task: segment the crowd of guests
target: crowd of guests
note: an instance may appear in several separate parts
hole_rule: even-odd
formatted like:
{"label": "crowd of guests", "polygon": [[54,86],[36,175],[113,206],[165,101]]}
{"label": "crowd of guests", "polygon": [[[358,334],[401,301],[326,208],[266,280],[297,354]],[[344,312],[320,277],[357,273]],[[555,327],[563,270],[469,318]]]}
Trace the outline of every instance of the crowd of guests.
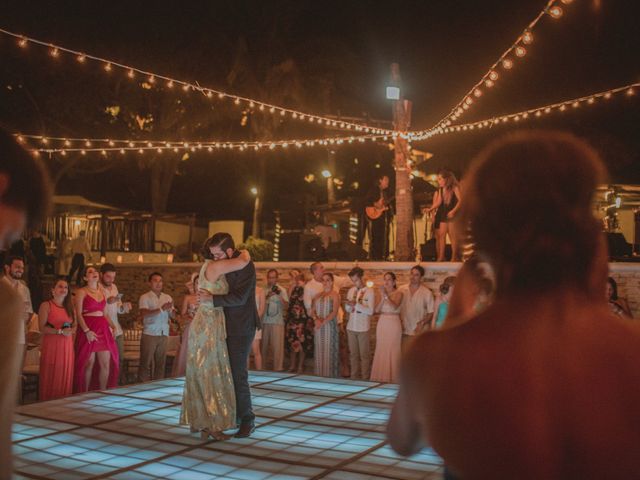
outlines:
{"label": "crowd of guests", "polygon": [[[328,377],[347,376],[351,378],[387,382],[399,382],[401,353],[410,339],[425,331],[441,328],[447,315],[457,277],[445,277],[435,294],[424,282],[425,270],[420,264],[411,268],[408,285],[398,286],[395,272],[384,273],[382,285],[376,288],[361,267],[354,267],[345,278],[326,272],[321,262],[311,264],[309,281],[300,270],[290,270],[287,288],[280,283],[278,269],[269,269],[266,274],[266,285],[256,287],[256,303],[262,327],[256,331],[249,363],[252,368],[305,373]],[[82,271],[82,287],[73,289],[66,277],[60,277],[53,284],[47,300],[42,302],[37,312],[37,328],[40,334],[39,401],[48,400],[90,390],[114,388],[126,380],[122,374],[124,349],[123,332],[118,316],[132,312],[132,303],[124,302],[115,282],[117,272],[113,264],[105,263],[99,267],[87,266]],[[172,369],[173,376],[185,375],[190,323],[198,307],[198,274],[194,273],[185,284],[186,292],[179,310],[175,307],[173,298],[164,292],[162,274],[155,272],[148,276],[149,290],[139,297],[137,316],[141,325],[139,365],[137,375],[139,381],[157,380],[165,377],[168,340],[177,322],[181,338]],[[29,291],[22,279],[25,268],[22,258],[13,256],[6,259],[2,281],[16,291],[22,300],[24,329],[33,324],[34,310]],[[463,288],[473,298],[470,313],[479,312],[489,304],[492,291],[492,281],[485,277],[475,279]],[[609,306],[616,315],[631,318],[631,312],[625,300],[619,296],[615,279],[608,277],[606,293]],[[375,315],[378,319],[373,343],[371,327]],[[27,335],[24,330],[20,336],[24,352]]]}
{"label": "crowd of guests", "polygon": [[[384,274],[384,284],[375,290],[372,282],[366,280],[364,270],[358,267],[353,268],[346,279],[326,271],[321,262],[314,262],[310,268],[311,278],[307,281],[304,274],[298,270],[289,271],[289,286],[285,289],[279,282],[279,272],[273,268],[268,271],[266,287],[256,289],[256,298],[262,325],[254,341],[253,355],[255,369],[267,368],[277,371],[285,371],[285,357],[289,364],[288,372],[305,373],[305,360],[313,357],[312,374],[329,377],[350,376],[351,378],[389,382],[397,381],[402,341],[427,329],[434,328],[434,295],[422,280],[426,272],[419,264],[412,268],[410,284],[399,289],[394,272]],[[379,313],[373,362],[371,352],[371,319]],[[345,287],[349,287],[343,302],[340,290]]]}

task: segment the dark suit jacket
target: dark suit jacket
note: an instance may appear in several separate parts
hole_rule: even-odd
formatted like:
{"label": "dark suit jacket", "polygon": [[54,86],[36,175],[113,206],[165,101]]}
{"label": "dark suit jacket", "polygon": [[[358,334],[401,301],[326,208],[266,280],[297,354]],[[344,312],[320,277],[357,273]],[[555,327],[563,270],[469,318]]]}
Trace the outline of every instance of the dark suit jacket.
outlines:
{"label": "dark suit jacket", "polygon": [[[213,303],[215,307],[224,307],[227,336],[240,336],[253,335],[260,324],[260,320],[258,316],[255,298],[256,276],[255,265],[251,262],[241,270],[226,274],[226,279],[229,285],[229,290],[228,294],[222,295],[215,295],[213,298]],[[238,256],[240,252],[235,252],[234,257]]]}

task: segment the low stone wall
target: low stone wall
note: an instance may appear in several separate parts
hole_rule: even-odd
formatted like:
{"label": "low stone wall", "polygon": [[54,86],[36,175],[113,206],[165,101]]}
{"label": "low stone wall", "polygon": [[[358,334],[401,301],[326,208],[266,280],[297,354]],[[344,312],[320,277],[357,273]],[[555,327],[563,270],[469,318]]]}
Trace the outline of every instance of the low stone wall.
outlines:
{"label": "low stone wall", "polygon": [[[191,263],[157,264],[137,264],[119,264],[116,282],[120,291],[124,294],[124,301],[130,301],[136,305],[140,295],[148,291],[148,275],[157,271],[163,275],[165,292],[172,296],[178,309],[186,292],[185,284],[193,272],[198,272],[201,264]],[[627,299],[635,318],[640,318],[640,264],[610,263],[611,276],[618,282],[619,295]],[[397,276],[399,285],[408,283],[409,272],[414,263],[366,262],[359,262],[358,265],[365,270],[367,279],[372,280],[376,286],[381,286],[384,272],[393,271]],[[280,284],[286,287],[289,285],[289,271],[294,268],[305,272],[310,278],[309,263],[297,262],[260,262],[256,264],[258,284],[265,285],[267,269],[276,268],[280,274]],[[425,283],[435,293],[446,276],[456,275],[461,263],[425,263],[420,264],[426,269]],[[352,262],[323,262],[326,271],[332,272],[340,277],[339,285],[348,284],[347,272],[356,264]],[[126,324],[129,319],[124,315],[122,321]]]}

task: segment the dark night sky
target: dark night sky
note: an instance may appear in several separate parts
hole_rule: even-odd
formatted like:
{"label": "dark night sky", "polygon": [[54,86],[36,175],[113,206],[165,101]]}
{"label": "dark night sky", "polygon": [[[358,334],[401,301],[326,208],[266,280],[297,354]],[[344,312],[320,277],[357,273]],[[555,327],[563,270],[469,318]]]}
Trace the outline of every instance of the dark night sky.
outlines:
{"label": "dark night sky", "polygon": [[[319,113],[367,114],[384,119],[390,118],[390,105],[382,98],[391,62],[400,62],[406,95],[414,102],[413,128],[427,128],[444,115],[470,88],[543,6],[545,0],[449,0],[380,2],[348,1],[244,1],[232,2],[99,2],[21,2],[5,1],[0,8],[0,23],[3,28],[176,77],[199,81],[204,85],[224,89],[238,37],[244,36],[256,62],[294,60],[300,71],[304,92],[301,104],[288,106]],[[636,0],[574,0],[560,20],[543,19],[534,32],[535,39],[526,57],[501,79],[463,119],[469,121],[566,99],[640,80],[638,68],[640,37],[637,33],[638,6]],[[176,178],[169,202],[171,212],[194,211],[209,217],[249,217],[252,203],[247,187],[255,182],[255,170],[241,154],[235,157],[196,155],[181,167],[182,175]],[[608,104],[527,123],[526,128],[563,128],[583,135],[602,150],[616,182],[640,182],[640,148],[638,96],[634,99],[618,98]],[[114,169],[99,175],[64,178],[58,187],[59,193],[75,193],[128,208],[149,209],[146,173],[121,160]],[[322,191],[321,185],[307,185],[302,178],[308,173],[318,174],[324,165],[327,152],[317,149],[270,160],[267,207],[275,207],[279,193]],[[483,144],[509,127],[498,127],[490,132],[443,136],[414,146],[435,153],[425,169],[433,172],[445,164],[463,175],[466,165]],[[390,165],[391,153],[382,147],[348,148],[338,150],[338,173],[348,184],[356,179],[365,184],[374,175],[374,164]],[[5,38],[0,38],[0,53],[6,66],[27,85],[35,85],[50,67],[49,62],[24,59]],[[28,102],[19,111],[0,108],[0,121],[11,128],[40,133],[40,123]],[[314,89],[320,77],[334,80],[335,90],[326,113]],[[47,125],[48,134],[64,133],[57,129],[66,128],[98,137],[104,136],[99,125]],[[229,128],[211,134],[218,139],[230,130],[237,139],[244,135],[237,114],[229,114]],[[69,62],[55,67],[75,78],[84,74]],[[281,129],[284,136],[300,133],[293,121]],[[309,130],[308,136],[325,136],[323,130]],[[3,90],[2,97],[17,94]],[[99,81],[87,88],[101,88]],[[361,159],[356,168],[352,158]],[[0,76],[0,83],[12,82]],[[273,50],[265,53],[265,44]]]}

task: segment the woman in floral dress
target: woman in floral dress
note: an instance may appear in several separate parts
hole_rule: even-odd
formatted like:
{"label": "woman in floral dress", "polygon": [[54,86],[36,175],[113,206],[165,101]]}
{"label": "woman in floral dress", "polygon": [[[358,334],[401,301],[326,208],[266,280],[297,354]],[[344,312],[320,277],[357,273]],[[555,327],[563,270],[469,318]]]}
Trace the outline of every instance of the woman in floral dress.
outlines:
{"label": "woman in floral dress", "polygon": [[304,369],[304,359],[313,355],[313,321],[308,315],[305,308],[303,300],[304,286],[305,280],[304,275],[299,274],[295,279],[295,283],[292,289],[289,304],[286,321],[286,348],[290,355],[290,365],[289,372],[303,373]]}

